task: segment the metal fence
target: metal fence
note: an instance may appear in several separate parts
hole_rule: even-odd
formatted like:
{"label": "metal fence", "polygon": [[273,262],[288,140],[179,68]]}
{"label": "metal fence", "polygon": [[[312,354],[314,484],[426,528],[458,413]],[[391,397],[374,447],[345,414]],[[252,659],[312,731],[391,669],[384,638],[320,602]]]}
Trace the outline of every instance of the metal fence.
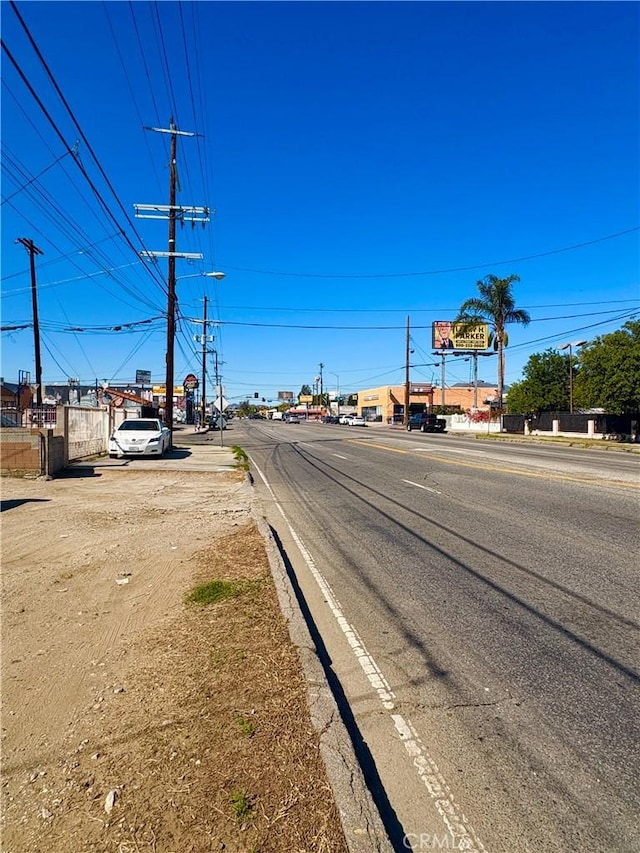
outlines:
{"label": "metal fence", "polygon": [[58,406],[30,407],[26,409],[22,409],[6,405],[1,407],[0,412],[0,420],[2,427],[32,427],[53,428],[57,426]]}

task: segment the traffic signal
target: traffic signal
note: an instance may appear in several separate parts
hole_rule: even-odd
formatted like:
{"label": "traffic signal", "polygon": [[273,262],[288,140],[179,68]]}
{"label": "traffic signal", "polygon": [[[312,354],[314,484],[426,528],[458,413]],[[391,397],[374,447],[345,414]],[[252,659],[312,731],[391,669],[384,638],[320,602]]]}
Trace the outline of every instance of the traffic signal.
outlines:
{"label": "traffic signal", "polygon": [[259,393],[258,392],[254,392],[254,398],[258,398],[259,397]]}

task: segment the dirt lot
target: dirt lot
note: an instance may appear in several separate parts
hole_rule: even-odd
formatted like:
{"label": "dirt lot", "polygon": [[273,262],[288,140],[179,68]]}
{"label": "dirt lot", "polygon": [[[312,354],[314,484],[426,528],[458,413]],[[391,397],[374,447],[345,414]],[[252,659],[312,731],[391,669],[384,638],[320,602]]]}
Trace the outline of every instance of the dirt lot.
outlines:
{"label": "dirt lot", "polygon": [[[308,710],[305,683],[277,601],[262,538],[250,516],[251,490],[242,472],[212,473],[102,469],[99,476],[69,477],[50,481],[2,479],[2,850],[6,853],[99,851],[177,853],[213,851],[347,851]],[[206,605],[185,602],[189,591],[214,579],[229,581],[234,597]]]}

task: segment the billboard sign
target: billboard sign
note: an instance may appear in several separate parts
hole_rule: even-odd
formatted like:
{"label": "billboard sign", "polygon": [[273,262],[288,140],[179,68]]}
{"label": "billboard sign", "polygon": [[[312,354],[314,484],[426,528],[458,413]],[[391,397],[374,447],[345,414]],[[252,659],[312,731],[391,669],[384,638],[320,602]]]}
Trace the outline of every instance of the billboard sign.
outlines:
{"label": "billboard sign", "polygon": [[198,379],[194,374],[190,373],[185,378],[183,381],[183,385],[185,389],[191,390],[199,388],[199,383]]}
{"label": "billboard sign", "polygon": [[479,324],[468,330],[466,334],[462,334],[462,324],[455,324],[450,321],[435,321],[432,325],[432,347],[436,350],[483,350],[488,348],[489,328],[488,324]]}
{"label": "billboard sign", "polygon": [[146,385],[151,384],[151,371],[141,370],[136,370],[136,384]]}
{"label": "billboard sign", "polygon": [[294,393],[291,391],[278,391],[277,396],[278,400],[282,400],[289,401],[294,399]]}

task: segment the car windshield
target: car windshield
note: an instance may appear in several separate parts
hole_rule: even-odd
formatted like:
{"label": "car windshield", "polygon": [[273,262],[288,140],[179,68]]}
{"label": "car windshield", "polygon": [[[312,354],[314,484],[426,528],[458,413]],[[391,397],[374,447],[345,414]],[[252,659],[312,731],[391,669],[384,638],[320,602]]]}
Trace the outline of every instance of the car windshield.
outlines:
{"label": "car windshield", "polygon": [[160,431],[159,421],[151,420],[126,420],[118,427],[118,431],[147,431],[156,432]]}

